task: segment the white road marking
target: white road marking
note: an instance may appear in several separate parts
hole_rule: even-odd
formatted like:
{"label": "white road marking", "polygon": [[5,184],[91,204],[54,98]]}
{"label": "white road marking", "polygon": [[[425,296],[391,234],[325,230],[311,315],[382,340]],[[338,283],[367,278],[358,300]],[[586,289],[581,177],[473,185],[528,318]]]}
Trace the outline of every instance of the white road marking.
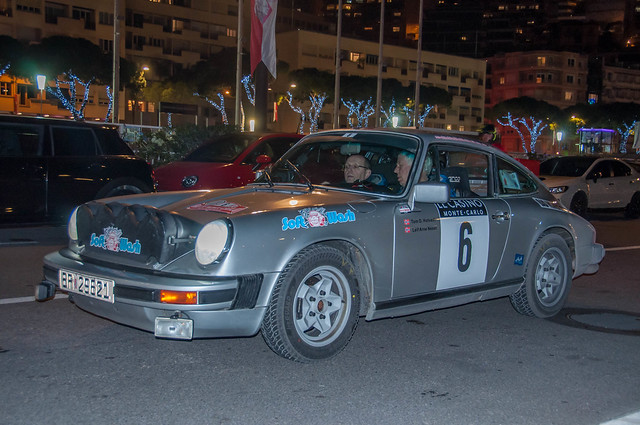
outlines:
{"label": "white road marking", "polygon": [[605,422],[604,422],[599,425],[631,425],[640,424],[640,411],[633,413],[624,417]]}
{"label": "white road marking", "polygon": [[[0,299],[0,305],[5,304],[15,304],[20,303],[31,302],[35,301],[35,297],[33,296],[29,296],[31,297],[20,297],[14,298]],[[64,299],[68,298],[68,294],[56,294],[54,298],[55,299]]]}
{"label": "white road marking", "polygon": [[605,251],[620,251],[629,250],[640,249],[640,245],[635,245],[637,246],[618,247],[606,248]]}

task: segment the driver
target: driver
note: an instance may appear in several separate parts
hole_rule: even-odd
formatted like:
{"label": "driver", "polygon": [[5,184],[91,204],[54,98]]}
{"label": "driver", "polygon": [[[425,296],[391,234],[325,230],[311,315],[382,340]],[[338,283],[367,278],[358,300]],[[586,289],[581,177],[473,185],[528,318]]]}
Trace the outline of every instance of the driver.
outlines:
{"label": "driver", "polygon": [[361,155],[355,154],[348,157],[344,165],[344,174],[345,182],[349,184],[366,181],[371,176],[371,165],[368,159]]}

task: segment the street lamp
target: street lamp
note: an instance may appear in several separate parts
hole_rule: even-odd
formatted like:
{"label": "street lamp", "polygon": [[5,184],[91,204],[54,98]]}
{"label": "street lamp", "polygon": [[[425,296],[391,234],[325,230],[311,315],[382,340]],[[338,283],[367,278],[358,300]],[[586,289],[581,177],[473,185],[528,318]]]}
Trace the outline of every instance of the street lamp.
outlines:
{"label": "street lamp", "polygon": [[40,95],[41,115],[43,115],[43,93],[45,88],[46,80],[46,76],[41,74],[40,74],[36,76],[37,82],[37,86],[40,91],[41,97]]}

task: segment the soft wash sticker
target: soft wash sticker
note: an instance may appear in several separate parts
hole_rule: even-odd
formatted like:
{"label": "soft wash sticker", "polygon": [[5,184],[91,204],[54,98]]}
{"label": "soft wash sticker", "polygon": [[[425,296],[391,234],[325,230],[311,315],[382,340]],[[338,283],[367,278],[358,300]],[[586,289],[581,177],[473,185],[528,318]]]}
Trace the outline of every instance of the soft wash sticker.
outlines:
{"label": "soft wash sticker", "polygon": [[104,233],[100,235],[93,233],[91,235],[90,246],[104,249],[115,252],[122,252],[136,254],[141,254],[141,245],[138,239],[134,242],[132,242],[127,238],[122,238],[122,230],[112,226],[103,229]]}
{"label": "soft wash sticker", "polygon": [[282,217],[282,231],[300,229],[305,229],[319,227],[325,227],[332,224],[352,222],[357,220],[353,211],[347,209],[345,213],[334,211],[326,212],[324,208],[306,208],[308,209],[299,210],[300,214],[294,218]]}
{"label": "soft wash sticker", "polygon": [[224,213],[225,214],[233,214],[239,212],[248,208],[248,207],[237,204],[232,202],[228,202],[224,200],[218,200],[216,201],[206,202],[194,205],[188,207],[188,209],[193,210]]}

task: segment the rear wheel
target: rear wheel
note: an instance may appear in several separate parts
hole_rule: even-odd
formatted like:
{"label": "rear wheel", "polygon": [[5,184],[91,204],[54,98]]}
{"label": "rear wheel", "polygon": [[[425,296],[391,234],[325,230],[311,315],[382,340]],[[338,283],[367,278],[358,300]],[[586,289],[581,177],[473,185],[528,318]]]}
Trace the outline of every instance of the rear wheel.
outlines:
{"label": "rear wheel", "polygon": [[522,314],[542,318],[546,318],[556,315],[562,308],[569,294],[572,279],[571,254],[567,245],[563,238],[556,234],[548,234],[541,237],[536,243],[528,261],[525,276],[525,282],[519,290],[510,296],[510,300],[515,310]]}
{"label": "rear wheel", "polygon": [[139,180],[134,178],[124,179],[120,179],[114,180],[101,189],[97,194],[95,199],[99,199],[117,196],[144,193],[152,191],[146,184]]}
{"label": "rear wheel", "polygon": [[295,256],[286,267],[273,290],[272,297],[264,317],[261,330],[263,337],[270,348],[282,357],[301,362],[307,362],[329,358],[340,352],[350,340],[357,325],[359,310],[359,292],[354,276],[354,267],[346,254],[339,250],[328,246],[321,245],[305,249]]}
{"label": "rear wheel", "polygon": [[585,217],[587,212],[588,204],[588,200],[586,194],[583,192],[577,192],[573,197],[571,201],[570,207],[569,209],[580,216]]}
{"label": "rear wheel", "polygon": [[640,217],[640,192],[636,192],[632,197],[632,198],[628,205],[627,205],[625,213],[628,218],[636,218]]}

